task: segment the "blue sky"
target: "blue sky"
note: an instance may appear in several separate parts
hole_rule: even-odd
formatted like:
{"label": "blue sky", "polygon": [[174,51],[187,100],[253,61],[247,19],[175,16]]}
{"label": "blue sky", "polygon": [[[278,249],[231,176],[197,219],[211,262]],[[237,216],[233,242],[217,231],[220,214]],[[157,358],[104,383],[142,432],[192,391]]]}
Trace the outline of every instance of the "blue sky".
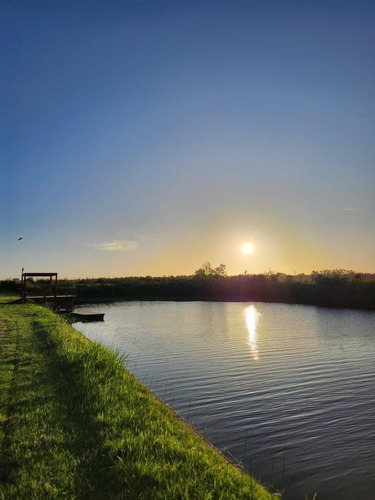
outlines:
{"label": "blue sky", "polygon": [[[1,99],[2,113],[1,232],[0,277],[18,276],[22,267],[29,271],[56,271],[67,277],[192,274],[203,262],[226,263],[229,273],[276,271],[289,273],[338,268],[375,272],[375,149],[373,137],[375,102],[375,5],[371,2],[266,2],[158,2],[138,1],[116,2],[2,2],[3,70]],[[250,240],[255,247],[252,255],[242,256],[241,245]]]}

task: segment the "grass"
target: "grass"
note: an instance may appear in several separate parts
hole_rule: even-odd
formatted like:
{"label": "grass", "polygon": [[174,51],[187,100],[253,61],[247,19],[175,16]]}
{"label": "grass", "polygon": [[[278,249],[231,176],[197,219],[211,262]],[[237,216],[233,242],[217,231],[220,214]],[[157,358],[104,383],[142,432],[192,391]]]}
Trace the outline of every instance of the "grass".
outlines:
{"label": "grass", "polygon": [[0,304],[3,304],[9,301],[19,298],[19,295],[8,293],[9,294],[4,293],[0,293]]}
{"label": "grass", "polygon": [[97,344],[92,343],[52,312],[32,304],[5,305],[0,304],[0,498],[4,500],[17,499],[156,499],[270,499],[275,497],[250,477],[231,465],[126,370],[116,354]]}

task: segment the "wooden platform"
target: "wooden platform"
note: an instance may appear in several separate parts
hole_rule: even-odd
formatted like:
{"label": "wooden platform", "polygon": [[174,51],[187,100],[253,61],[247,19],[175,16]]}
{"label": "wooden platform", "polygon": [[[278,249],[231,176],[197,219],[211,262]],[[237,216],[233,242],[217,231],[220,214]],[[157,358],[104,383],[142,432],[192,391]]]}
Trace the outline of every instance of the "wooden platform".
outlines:
{"label": "wooden platform", "polygon": [[52,307],[56,312],[62,310],[70,312],[73,310],[74,304],[74,300],[76,297],[76,295],[64,294],[66,295],[51,295],[27,296],[26,299],[32,301],[41,305]]}
{"label": "wooden platform", "polygon": [[91,311],[77,310],[79,311],[74,311],[72,314],[76,320],[81,321],[104,321],[104,313],[100,313],[92,311]]}
{"label": "wooden platform", "polygon": [[76,295],[72,295],[66,294],[68,295],[46,295],[34,296],[28,295],[26,299],[38,301],[39,300],[45,300],[64,299],[68,298],[72,299],[76,298]]}

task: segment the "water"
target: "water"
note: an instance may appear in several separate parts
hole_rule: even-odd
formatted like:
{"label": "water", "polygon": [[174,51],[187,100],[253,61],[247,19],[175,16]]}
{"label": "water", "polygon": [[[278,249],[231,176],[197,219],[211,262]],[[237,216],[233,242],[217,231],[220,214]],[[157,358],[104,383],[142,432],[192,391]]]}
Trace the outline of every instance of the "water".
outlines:
{"label": "water", "polygon": [[105,313],[105,323],[76,323],[76,327],[89,338],[118,349],[128,355],[128,368],[156,394],[193,425],[223,452],[243,462],[261,482],[286,490],[285,499],[309,499],[318,491],[317,500],[350,499],[375,499],[375,313],[371,312],[320,309],[309,306],[256,303],[168,302],[128,302],[92,307]]}

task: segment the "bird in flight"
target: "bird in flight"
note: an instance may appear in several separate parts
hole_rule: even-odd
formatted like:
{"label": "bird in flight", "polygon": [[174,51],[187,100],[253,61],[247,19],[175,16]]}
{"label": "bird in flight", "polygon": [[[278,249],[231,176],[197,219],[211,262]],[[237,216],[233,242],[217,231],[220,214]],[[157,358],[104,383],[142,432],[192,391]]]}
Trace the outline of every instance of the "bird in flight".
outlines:
{"label": "bird in flight", "polygon": [[23,237],[19,237],[18,240],[19,241],[23,239]]}

